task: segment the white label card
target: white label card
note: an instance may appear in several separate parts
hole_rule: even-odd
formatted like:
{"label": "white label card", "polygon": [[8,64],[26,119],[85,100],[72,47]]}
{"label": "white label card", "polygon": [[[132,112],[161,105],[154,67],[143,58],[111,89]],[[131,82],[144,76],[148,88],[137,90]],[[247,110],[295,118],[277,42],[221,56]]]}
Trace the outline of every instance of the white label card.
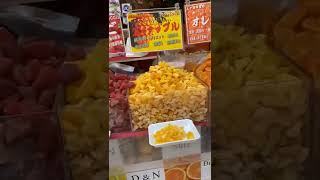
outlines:
{"label": "white label card", "polygon": [[122,166],[123,164],[123,160],[122,155],[119,148],[119,144],[117,140],[109,140],[109,165],[116,166],[120,166],[118,165]]}
{"label": "white label card", "polygon": [[127,180],[165,180],[165,176],[164,169],[162,168],[156,168],[158,169],[142,170],[144,171],[132,172],[127,174]]}
{"label": "white label card", "polygon": [[211,153],[203,153],[201,156],[201,179],[211,179]]}
{"label": "white label card", "polygon": [[190,143],[185,143],[171,146],[162,148],[162,151],[163,159],[169,159],[178,157],[182,157],[195,154],[200,154],[201,152],[201,141],[200,140]]}

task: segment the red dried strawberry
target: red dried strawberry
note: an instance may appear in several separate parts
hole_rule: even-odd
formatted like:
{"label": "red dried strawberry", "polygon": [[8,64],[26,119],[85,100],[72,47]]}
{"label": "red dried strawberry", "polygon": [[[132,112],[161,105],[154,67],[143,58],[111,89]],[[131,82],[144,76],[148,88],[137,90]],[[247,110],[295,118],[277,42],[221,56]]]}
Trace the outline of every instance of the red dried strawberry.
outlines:
{"label": "red dried strawberry", "polygon": [[22,45],[22,52],[25,58],[42,59],[47,59],[54,55],[56,46],[56,42],[52,40],[49,40],[45,41],[34,41],[28,42]]}
{"label": "red dried strawberry", "polygon": [[35,59],[31,61],[27,64],[25,72],[25,76],[27,80],[27,81],[32,82],[36,79],[39,73],[41,68],[41,64],[40,64],[39,60]]}
{"label": "red dried strawberry", "polygon": [[32,87],[39,90],[51,88],[57,87],[57,86],[59,82],[59,78],[57,70],[55,68],[48,66],[43,66],[36,80],[33,82]]}
{"label": "red dried strawberry", "polygon": [[10,73],[13,66],[14,63],[12,59],[7,58],[3,57],[0,56],[0,75],[5,75],[9,73],[9,71]]}
{"label": "red dried strawberry", "polygon": [[25,86],[29,85],[29,84],[25,76],[26,69],[21,65],[16,65],[13,70],[12,72],[12,76],[14,80],[18,85]]}

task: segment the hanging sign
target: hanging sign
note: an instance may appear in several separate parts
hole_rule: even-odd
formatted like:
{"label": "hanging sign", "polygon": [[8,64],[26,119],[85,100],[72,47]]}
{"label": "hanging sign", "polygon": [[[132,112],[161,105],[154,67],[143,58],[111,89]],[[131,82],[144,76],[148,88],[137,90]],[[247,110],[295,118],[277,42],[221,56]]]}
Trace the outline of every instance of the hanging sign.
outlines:
{"label": "hanging sign", "polygon": [[124,37],[123,36],[122,26],[120,16],[116,15],[118,14],[109,13],[109,54],[111,55],[110,57],[120,54],[125,53]]}
{"label": "hanging sign", "polygon": [[109,13],[118,14],[122,13],[121,12],[121,10],[120,1],[118,0],[109,0]]}
{"label": "hanging sign", "polygon": [[149,52],[169,50],[183,49],[183,40],[182,27],[181,10],[172,10],[170,11],[144,12],[134,13],[128,13],[129,30],[129,34],[131,42],[132,52]]}
{"label": "hanging sign", "polygon": [[211,14],[211,2],[206,2],[202,3],[190,4],[185,5],[186,28],[187,32],[187,43],[190,44],[196,44],[200,43],[211,42],[211,21],[212,23]]}

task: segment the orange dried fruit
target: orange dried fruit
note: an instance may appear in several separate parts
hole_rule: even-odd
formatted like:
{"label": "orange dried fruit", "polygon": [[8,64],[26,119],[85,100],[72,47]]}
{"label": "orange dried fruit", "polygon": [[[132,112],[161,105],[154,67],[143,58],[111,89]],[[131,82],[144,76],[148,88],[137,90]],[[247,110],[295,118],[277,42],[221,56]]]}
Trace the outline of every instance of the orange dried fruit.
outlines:
{"label": "orange dried fruit", "polygon": [[193,180],[200,180],[201,178],[201,161],[196,161],[198,162],[195,162],[189,165],[187,169],[187,174],[188,178],[192,179]]}
{"label": "orange dried fruit", "polygon": [[184,170],[179,168],[174,168],[172,169],[171,169],[165,172],[165,179],[168,180],[186,180],[186,174]]}

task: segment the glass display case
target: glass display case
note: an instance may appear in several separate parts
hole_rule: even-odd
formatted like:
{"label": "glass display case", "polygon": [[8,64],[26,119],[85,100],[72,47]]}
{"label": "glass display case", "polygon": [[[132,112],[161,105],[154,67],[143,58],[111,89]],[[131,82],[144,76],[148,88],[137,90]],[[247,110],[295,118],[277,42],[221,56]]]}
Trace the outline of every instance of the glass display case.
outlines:
{"label": "glass display case", "polygon": [[120,137],[110,138],[109,143],[109,179],[128,179],[136,180],[151,177],[155,179],[167,180],[180,178],[181,176],[191,178],[208,180],[211,179],[211,131],[209,127],[205,126],[197,126],[201,136],[200,140],[194,142],[159,148],[155,148],[149,145],[147,134],[136,134],[130,137]]}

